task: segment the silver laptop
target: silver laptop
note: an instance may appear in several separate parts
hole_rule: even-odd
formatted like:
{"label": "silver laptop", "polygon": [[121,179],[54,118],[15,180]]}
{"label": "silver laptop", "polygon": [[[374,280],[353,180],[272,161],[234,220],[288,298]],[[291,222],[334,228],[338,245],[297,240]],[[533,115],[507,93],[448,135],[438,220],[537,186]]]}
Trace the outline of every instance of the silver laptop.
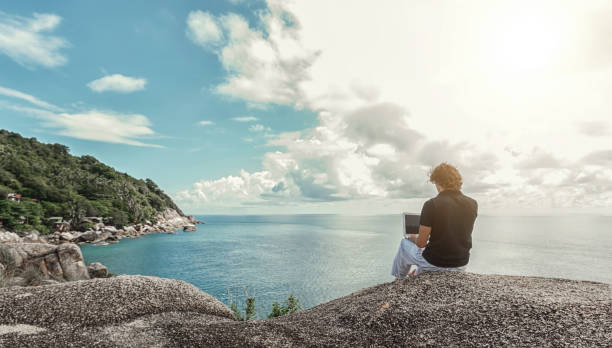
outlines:
{"label": "silver laptop", "polygon": [[403,236],[406,234],[419,234],[420,216],[419,214],[407,213],[402,213],[403,226],[402,235]]}

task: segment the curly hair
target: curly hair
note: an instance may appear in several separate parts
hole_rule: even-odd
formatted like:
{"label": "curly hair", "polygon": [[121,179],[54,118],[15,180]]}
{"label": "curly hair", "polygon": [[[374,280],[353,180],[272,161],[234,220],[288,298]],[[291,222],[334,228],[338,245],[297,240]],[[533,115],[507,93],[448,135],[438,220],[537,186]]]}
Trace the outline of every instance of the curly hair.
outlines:
{"label": "curly hair", "polygon": [[452,190],[460,190],[462,186],[462,178],[457,168],[445,162],[443,162],[431,170],[429,177],[430,182],[436,183],[445,189]]}

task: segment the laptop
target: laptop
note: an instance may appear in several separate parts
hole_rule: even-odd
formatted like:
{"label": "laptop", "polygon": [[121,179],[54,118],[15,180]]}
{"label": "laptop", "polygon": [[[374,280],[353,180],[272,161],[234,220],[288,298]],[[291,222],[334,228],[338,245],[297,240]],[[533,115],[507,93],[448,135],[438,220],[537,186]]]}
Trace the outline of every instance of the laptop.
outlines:
{"label": "laptop", "polygon": [[403,226],[402,235],[403,236],[406,234],[419,234],[420,216],[419,214],[406,213],[402,213],[403,222]]}

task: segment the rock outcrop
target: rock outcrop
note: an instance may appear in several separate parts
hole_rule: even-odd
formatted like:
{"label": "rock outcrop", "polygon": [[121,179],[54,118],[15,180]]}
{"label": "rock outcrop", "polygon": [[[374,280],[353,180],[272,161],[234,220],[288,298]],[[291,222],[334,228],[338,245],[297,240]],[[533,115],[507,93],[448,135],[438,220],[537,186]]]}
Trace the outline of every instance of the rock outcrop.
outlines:
{"label": "rock outcrop", "polygon": [[90,278],[107,278],[109,277],[109,273],[107,267],[102,264],[98,262],[93,262],[87,266],[87,268]]}
{"label": "rock outcrop", "polygon": [[171,232],[189,225],[195,227],[196,224],[204,224],[191,216],[185,216],[173,209],[166,209],[155,216],[154,222],[148,221],[142,224],[127,226],[119,229],[114,226],[108,226],[102,223],[96,223],[90,230],[83,232],[74,231],[64,232],[56,232],[49,236],[40,236],[41,240],[53,244],[59,244],[67,242],[78,243],[87,243],[100,244],[117,243],[120,239],[127,238],[137,238],[145,234]]}
{"label": "rock outcrop", "polygon": [[189,226],[184,226],[183,229],[184,232],[192,232],[197,231],[197,229],[195,225],[187,225]]}
{"label": "rock outcrop", "polygon": [[66,281],[89,279],[88,271],[84,263],[83,257],[80,249],[76,244],[68,243],[57,245],[41,242],[34,243],[26,242],[21,237],[6,236],[12,232],[0,232],[0,240],[8,240],[12,241],[0,243],[0,247],[11,253],[14,264],[11,266],[17,270],[25,270],[29,267],[34,267],[39,270],[42,277],[50,279]]}
{"label": "rock outcrop", "polygon": [[244,322],[235,321],[230,310],[216,299],[181,281],[141,276],[124,276],[36,287],[0,290],[0,346],[149,346],[246,347],[333,346],[356,347],[441,346],[561,346],[581,347],[609,346],[612,341],[612,333],[609,329],[612,312],[611,286],[607,284],[542,278],[481,275],[465,273],[440,272],[422,274],[416,277],[372,287],[298,313],[272,319]]}

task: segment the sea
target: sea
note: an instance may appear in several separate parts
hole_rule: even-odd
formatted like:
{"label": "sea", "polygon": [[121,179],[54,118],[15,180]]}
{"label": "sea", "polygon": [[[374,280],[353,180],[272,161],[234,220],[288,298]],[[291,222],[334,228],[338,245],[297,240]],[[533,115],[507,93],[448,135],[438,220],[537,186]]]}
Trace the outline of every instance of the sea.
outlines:
{"label": "sea", "polygon": [[[254,298],[258,316],[263,317],[270,312],[273,301],[283,303],[291,293],[299,300],[301,307],[305,309],[377,284],[392,281],[391,265],[402,236],[402,217],[398,214],[371,216],[325,215],[302,215],[196,216],[207,224],[197,226],[195,233],[178,230],[173,234],[149,234],[137,239],[122,239],[120,243],[103,246],[83,245],[82,251],[86,262],[102,262],[114,274],[140,274],[184,280],[228,304],[235,303],[241,308],[247,295]],[[522,217],[478,216],[473,233],[473,245],[468,271],[473,273],[549,277],[612,283],[612,216],[542,216]]]}

